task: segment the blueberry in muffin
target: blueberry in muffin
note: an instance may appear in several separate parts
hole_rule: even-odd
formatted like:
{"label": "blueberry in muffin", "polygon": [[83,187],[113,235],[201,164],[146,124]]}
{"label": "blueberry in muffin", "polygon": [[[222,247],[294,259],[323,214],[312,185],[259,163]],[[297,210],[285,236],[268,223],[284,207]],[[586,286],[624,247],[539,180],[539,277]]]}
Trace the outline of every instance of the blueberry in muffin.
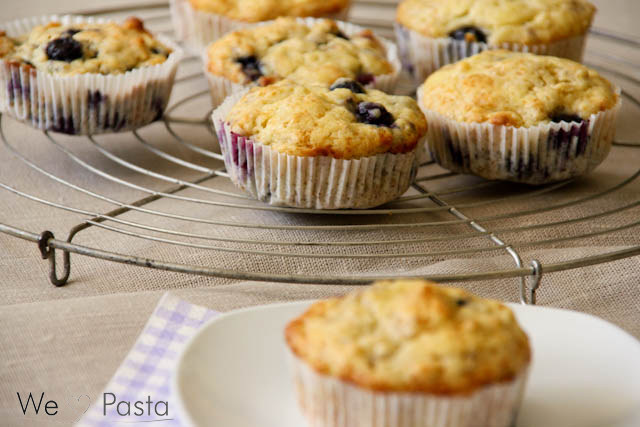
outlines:
{"label": "blueberry in muffin", "polygon": [[[83,48],[81,43],[73,39],[73,34],[65,34],[64,36],[53,40],[48,43],[46,47],[46,55],[49,60],[71,62],[74,60],[83,58]],[[76,30],[72,30],[75,35]]]}
{"label": "blueberry in muffin", "polygon": [[395,120],[392,114],[388,112],[384,106],[378,103],[372,102],[360,102],[357,106],[355,113],[356,120],[360,123],[379,126],[390,127],[394,124]]}
{"label": "blueberry in muffin", "polygon": [[354,93],[365,93],[364,87],[358,82],[351,79],[345,78],[341,78],[336,81],[330,86],[330,90],[341,89],[345,89],[349,90]]}
{"label": "blueberry in muffin", "polygon": [[483,31],[478,28],[474,26],[463,26],[459,28],[450,32],[448,36],[456,40],[471,42],[475,42],[486,43],[487,40],[486,35]]}
{"label": "blueberry in muffin", "polygon": [[241,56],[235,59],[236,62],[240,64],[243,74],[251,81],[255,81],[264,75],[262,74],[260,60],[254,55],[250,55],[246,56]]}

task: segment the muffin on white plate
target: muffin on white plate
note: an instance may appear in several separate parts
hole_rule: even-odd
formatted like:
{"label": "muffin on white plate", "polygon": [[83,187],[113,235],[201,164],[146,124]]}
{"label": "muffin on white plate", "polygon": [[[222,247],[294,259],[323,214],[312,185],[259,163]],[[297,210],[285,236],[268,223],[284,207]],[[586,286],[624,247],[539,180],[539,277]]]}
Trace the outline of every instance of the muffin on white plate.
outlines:
{"label": "muffin on white plate", "polygon": [[355,80],[341,79],[328,88],[322,85],[300,85],[287,80],[263,87],[257,87],[232,95],[213,112],[212,118],[230,178],[239,187],[259,200],[275,205],[322,209],[369,208],[391,201],[406,192],[415,175],[415,159],[428,125],[415,100],[408,97],[389,95],[377,90],[365,88]]}
{"label": "muffin on white plate", "polygon": [[198,51],[227,33],[257,23],[273,20],[279,17],[308,17],[347,20],[351,0],[171,0],[170,5],[172,20],[178,38],[182,40],[191,48]]}
{"label": "muffin on white plate", "polygon": [[483,427],[508,427],[512,425],[521,401],[531,360],[531,351],[528,338],[519,325],[511,310],[500,302],[476,297],[460,289],[443,287],[424,280],[379,281],[366,289],[315,303],[303,314],[289,323],[285,331],[285,338],[292,357],[294,382],[302,411],[313,427]]}
{"label": "muffin on white plate", "polygon": [[214,106],[218,105],[230,94],[251,84],[266,85],[285,78],[304,84],[323,84],[328,87],[339,78],[353,79],[366,86],[392,93],[402,68],[395,45],[387,40],[376,37],[372,31],[347,23],[326,19],[304,18],[280,18],[273,21],[229,33],[209,46],[204,58],[205,67]]}
{"label": "muffin on white plate", "polygon": [[595,7],[585,0],[405,0],[398,6],[396,33],[404,65],[415,77],[417,82],[421,82],[430,74],[442,66],[455,62],[488,49],[502,49],[563,57],[581,62],[587,34],[596,11]]}
{"label": "muffin on white plate", "polygon": [[136,129],[160,118],[167,105],[182,51],[167,39],[153,37],[138,18],[129,18],[122,24],[100,19],[70,16],[49,16],[15,21],[0,26],[0,111],[39,129],[74,134],[92,134]]}
{"label": "muffin on white plate", "polygon": [[429,123],[428,150],[434,160],[447,169],[462,173],[470,173],[486,178],[533,184],[541,184],[567,179],[589,173],[605,159],[609,152],[614,138],[616,118],[621,104],[620,90],[595,71],[571,60],[502,50],[488,51],[445,67],[432,74],[418,90],[418,101]]}

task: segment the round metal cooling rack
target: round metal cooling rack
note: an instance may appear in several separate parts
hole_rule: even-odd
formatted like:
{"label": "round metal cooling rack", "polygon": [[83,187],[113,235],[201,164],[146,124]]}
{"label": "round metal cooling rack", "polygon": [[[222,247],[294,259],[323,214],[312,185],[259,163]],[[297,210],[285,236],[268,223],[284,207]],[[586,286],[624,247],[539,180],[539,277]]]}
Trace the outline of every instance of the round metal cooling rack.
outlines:
{"label": "round metal cooling rack", "polygon": [[[324,211],[270,206],[253,201],[229,186],[221,155],[190,140],[191,130],[208,131],[212,141],[215,137],[204,110],[197,116],[180,116],[183,107],[209,99],[196,55],[184,59],[181,71],[189,66],[197,71],[179,74],[174,91],[173,102],[158,126],[164,126],[164,132],[187,156],[181,156],[159,146],[145,137],[143,129],[128,135],[146,152],[172,165],[171,173],[161,172],[120,155],[97,136],[82,139],[102,156],[98,164],[84,160],[82,155],[60,141],[61,134],[43,133],[48,149],[72,162],[79,172],[147,195],[132,202],[123,202],[103,192],[90,180],[82,180],[82,184],[52,172],[45,162],[35,160],[22,149],[20,142],[6,134],[6,118],[0,116],[0,134],[4,156],[11,156],[35,174],[46,177],[69,192],[79,193],[100,206],[111,205],[114,209],[106,212],[60,202],[64,197],[42,197],[20,189],[20,182],[0,183],[1,189],[44,206],[82,216],[86,219],[70,229],[66,240],[56,239],[51,231],[33,232],[0,223],[0,232],[37,243],[43,258],[50,262],[50,281],[58,287],[67,284],[71,270],[71,253],[132,265],[184,273],[235,279],[316,284],[365,284],[382,277],[357,274],[339,277],[303,271],[292,274],[277,274],[216,266],[202,266],[164,260],[144,258],[99,247],[82,245],[72,242],[80,232],[89,229],[118,234],[124,238],[181,248],[226,253],[239,257],[295,259],[304,258],[321,266],[323,261],[344,259],[382,261],[392,259],[418,259],[425,264],[460,257],[476,257],[502,252],[513,258],[513,267],[487,271],[468,271],[463,274],[431,275],[426,278],[448,282],[508,278],[519,279],[521,302],[535,304],[536,291],[543,274],[600,264],[640,254],[640,246],[627,246],[620,250],[543,265],[534,258],[525,263],[521,248],[546,247],[586,239],[623,233],[640,226],[640,220],[608,227],[606,220],[618,214],[640,209],[640,190],[628,203],[585,215],[567,215],[566,211],[602,199],[637,183],[640,169],[613,185],[547,204],[538,202],[543,195],[578,184],[570,181],[534,188],[461,177],[441,169],[430,161],[422,165],[411,190],[399,200],[378,209]],[[139,15],[155,32],[171,34],[170,19],[166,3],[93,12],[93,15]],[[640,87],[640,81],[632,73],[639,65],[600,50],[590,55],[610,63],[600,69],[636,90]],[[160,200],[210,207],[224,214],[204,216],[178,214],[154,206]],[[381,34],[392,37],[391,19],[367,19],[354,14],[355,23],[373,28]],[[600,31],[592,31],[592,38],[640,50],[640,42]],[[356,1],[356,9],[366,5],[385,9],[376,16],[393,16],[394,3],[382,0]],[[553,233],[546,239],[527,239],[527,232],[551,230],[560,226],[573,232],[569,235],[558,236]],[[640,109],[640,99],[623,89],[627,107]],[[243,212],[269,213],[268,222],[252,222]],[[640,149],[639,142],[616,142],[613,149]],[[525,207],[486,212],[484,208],[498,206],[505,202]],[[490,195],[465,201],[450,201],[458,195],[474,193]],[[353,238],[346,241],[335,241],[330,234],[337,231],[352,233]],[[57,275],[55,250],[63,252],[62,274]],[[310,231],[328,237],[322,241],[301,238]],[[169,187],[160,191],[140,182],[149,180]],[[583,232],[573,227],[597,222],[599,226]],[[199,82],[199,89],[188,94],[181,88]],[[545,215],[542,222],[519,221],[535,215]],[[510,242],[504,234],[525,236]],[[259,238],[251,235],[252,230],[265,233]],[[115,174],[113,164],[127,173]],[[412,276],[399,271],[393,277]],[[438,232],[452,226],[455,232]],[[406,238],[396,238],[402,229]],[[135,213],[135,220],[125,215]]]}

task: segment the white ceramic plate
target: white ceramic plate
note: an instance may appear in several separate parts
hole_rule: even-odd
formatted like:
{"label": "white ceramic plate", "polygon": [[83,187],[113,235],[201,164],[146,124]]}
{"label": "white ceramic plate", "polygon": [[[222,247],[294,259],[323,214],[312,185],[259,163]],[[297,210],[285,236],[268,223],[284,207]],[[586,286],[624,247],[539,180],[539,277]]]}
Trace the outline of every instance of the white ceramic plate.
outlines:
{"label": "white ceramic plate", "polygon": [[[531,339],[534,355],[531,374],[517,423],[517,427],[625,427],[640,426],[640,342],[617,327],[598,318],[580,313],[549,308],[510,305]],[[310,301],[261,307],[233,312],[212,320],[189,342],[180,358],[173,380],[173,405],[178,407],[182,422],[187,425],[226,427],[299,427],[306,425],[294,397],[285,356],[283,329],[288,321],[304,311]]]}

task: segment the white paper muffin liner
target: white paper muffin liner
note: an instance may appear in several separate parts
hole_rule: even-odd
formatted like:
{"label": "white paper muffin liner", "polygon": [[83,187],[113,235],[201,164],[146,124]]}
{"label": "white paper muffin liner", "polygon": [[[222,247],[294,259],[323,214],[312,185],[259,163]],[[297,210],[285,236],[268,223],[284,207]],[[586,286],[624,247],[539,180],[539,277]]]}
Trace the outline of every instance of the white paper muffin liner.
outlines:
{"label": "white paper muffin liner", "polygon": [[291,360],[294,385],[300,407],[311,427],[506,427],[513,425],[524,394],[528,373],[528,368],[511,381],[482,387],[470,395],[452,396],[423,393],[375,392],[316,372],[303,361],[288,351]]}
{"label": "white paper muffin liner", "polygon": [[432,161],[432,158],[426,146],[426,138],[420,145],[418,148],[416,155],[416,159],[418,166],[419,166],[423,165]]}
{"label": "white paper muffin liner", "polygon": [[[195,53],[199,53],[212,42],[218,39],[227,33],[254,24],[249,22],[235,20],[222,15],[198,10],[193,7],[189,0],[170,0],[170,8],[173,25],[178,39],[184,42],[187,47]],[[340,20],[347,20],[349,14],[350,4],[338,13],[327,14],[324,18]]]}
{"label": "white paper muffin liner", "polygon": [[232,95],[212,113],[212,118],[228,174],[234,184],[255,198],[272,205],[304,208],[327,209],[371,208],[393,200],[403,194],[409,187],[415,176],[415,158],[416,150],[403,154],[383,154],[351,160],[336,159],[328,156],[307,157],[283,154],[266,145],[232,132],[226,117],[232,108],[249,89]]}
{"label": "white paper muffin liner", "polygon": [[504,180],[537,185],[571,178],[589,173],[599,165],[608,155],[614,138],[616,119],[621,105],[620,88],[615,88],[618,101],[613,108],[592,115],[581,123],[570,122],[551,123],[528,127],[499,126],[486,123],[465,123],[456,121],[423,106],[421,101],[422,91],[420,86],[418,90],[418,103],[428,121],[427,146],[432,158],[444,168],[461,173],[477,175],[487,179]]}
{"label": "white paper muffin liner", "polygon": [[[396,45],[387,39],[375,35],[382,44],[385,50],[387,61],[393,66],[393,72],[385,75],[376,75],[371,83],[365,85],[365,87],[380,90],[390,94],[394,93],[402,68]],[[215,107],[219,105],[231,94],[255,84],[246,85],[235,83],[225,77],[214,75],[208,71],[208,52],[205,50],[202,57],[204,68],[204,72],[208,80],[213,106]],[[336,21],[339,28],[343,33],[350,37],[366,29],[366,28],[346,22]],[[323,18],[297,18],[298,22],[310,27]],[[255,25],[269,25],[275,21],[266,21]]]}
{"label": "white paper muffin liner", "polygon": [[448,37],[444,38],[435,38],[427,37],[396,23],[395,28],[400,58],[404,67],[415,80],[416,84],[421,84],[431,74],[445,65],[457,62],[486,50],[505,49],[517,52],[529,53],[567,58],[578,62],[582,61],[586,39],[585,34],[545,44],[531,45],[512,43],[504,43],[497,45],[491,45],[480,42],[469,42],[457,40]]}
{"label": "white paper muffin liner", "polygon": [[[69,76],[60,76],[41,71],[34,68],[0,59],[0,111],[38,129],[74,134],[94,134],[132,130],[153,122],[161,117],[168,103],[178,64],[182,56],[182,51],[176,44],[162,37],[157,38],[173,51],[164,63],[135,69],[122,74],[105,75],[92,73]],[[104,23],[108,20],[73,16],[62,16],[52,15],[19,20],[4,24],[1,28],[10,36],[18,36],[30,32],[35,26],[57,21],[63,24]]]}

